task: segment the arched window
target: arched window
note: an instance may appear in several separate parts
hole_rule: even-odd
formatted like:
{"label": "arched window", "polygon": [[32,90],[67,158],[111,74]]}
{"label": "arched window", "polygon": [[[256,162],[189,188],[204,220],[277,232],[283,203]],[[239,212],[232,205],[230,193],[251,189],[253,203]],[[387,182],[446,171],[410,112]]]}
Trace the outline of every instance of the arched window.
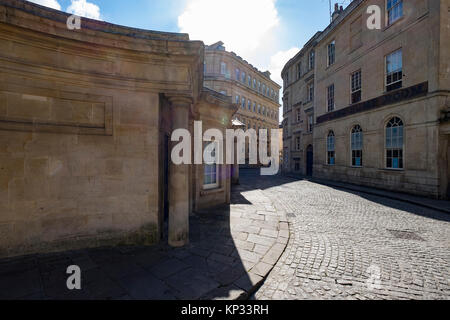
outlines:
{"label": "arched window", "polygon": [[394,117],[387,123],[386,128],[386,168],[393,169],[403,169],[403,129],[404,125],[402,120],[398,117]]}
{"label": "arched window", "polygon": [[352,162],[352,166],[359,167],[363,166],[363,158],[362,154],[363,144],[363,133],[361,128],[358,124],[352,129],[351,136],[351,142]]}
{"label": "arched window", "polygon": [[327,164],[330,165],[334,165],[335,163],[335,135],[333,131],[330,131],[327,138]]}

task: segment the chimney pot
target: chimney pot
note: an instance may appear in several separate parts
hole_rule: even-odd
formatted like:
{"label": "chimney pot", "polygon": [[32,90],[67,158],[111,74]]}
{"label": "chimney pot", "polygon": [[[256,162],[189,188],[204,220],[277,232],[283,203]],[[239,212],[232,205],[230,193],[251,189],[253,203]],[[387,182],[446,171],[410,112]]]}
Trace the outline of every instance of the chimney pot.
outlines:
{"label": "chimney pot", "polygon": [[343,6],[340,6],[340,11],[343,11]]}
{"label": "chimney pot", "polygon": [[339,10],[339,6],[338,3],[335,3],[335,11],[338,11]]}

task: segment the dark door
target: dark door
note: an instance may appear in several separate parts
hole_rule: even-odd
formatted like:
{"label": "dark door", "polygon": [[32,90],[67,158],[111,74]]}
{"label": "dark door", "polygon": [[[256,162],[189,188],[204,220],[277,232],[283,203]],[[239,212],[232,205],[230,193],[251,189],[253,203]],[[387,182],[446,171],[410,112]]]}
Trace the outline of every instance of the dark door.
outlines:
{"label": "dark door", "polygon": [[164,227],[162,237],[167,237],[168,233],[168,229],[169,207],[169,200],[168,193],[169,187],[168,189],[169,183],[169,136],[165,134],[164,138],[163,153],[163,189],[164,217],[164,221],[163,223]]}
{"label": "dark door", "polygon": [[308,176],[312,176],[313,172],[313,146],[311,145],[310,144],[307,148],[306,166],[306,173]]}

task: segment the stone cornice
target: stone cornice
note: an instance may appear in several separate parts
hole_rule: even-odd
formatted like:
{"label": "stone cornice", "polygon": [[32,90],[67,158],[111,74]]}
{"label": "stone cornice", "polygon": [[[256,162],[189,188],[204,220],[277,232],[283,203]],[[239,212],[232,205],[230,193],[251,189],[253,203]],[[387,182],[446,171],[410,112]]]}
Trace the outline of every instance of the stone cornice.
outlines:
{"label": "stone cornice", "polygon": [[66,22],[70,14],[38,5],[27,1],[11,0],[0,0],[0,22],[15,26],[69,39],[91,43],[95,47],[101,45],[137,51],[178,54],[188,54],[195,55],[204,51],[204,44],[200,41],[189,41],[188,34],[182,34],[152,31],[126,27],[86,18],[81,18],[81,30],[68,30]]}
{"label": "stone cornice", "polygon": [[[87,29],[136,38],[145,39],[174,40],[189,40],[188,34],[182,33],[163,32],[129,27],[113,24],[98,20],[86,18],[82,18],[83,24],[83,29]],[[14,8],[33,15],[50,20],[66,24],[67,19],[71,14],[36,4],[31,2],[20,0],[0,0],[0,5],[10,8]]]}
{"label": "stone cornice", "polygon": [[256,90],[245,85],[240,82],[230,78],[228,78],[221,76],[211,75],[205,74],[205,81],[220,81],[232,84],[249,93],[257,96],[258,97],[268,101],[273,105],[277,106],[278,108],[281,106],[277,101],[270,98],[260,93]]}
{"label": "stone cornice", "polygon": [[410,87],[396,90],[370,100],[348,106],[348,107],[318,116],[316,122],[318,124],[326,123],[327,122],[363,112],[375,109],[389,105],[401,102],[406,101],[419,97],[426,96],[428,93],[428,82],[424,82]]}
{"label": "stone cornice", "polygon": [[[0,64],[3,69],[20,76],[38,79],[51,73],[55,82],[83,86],[95,85],[106,88],[126,89],[167,93],[182,92],[196,99],[200,92],[203,81],[203,67],[204,47],[202,42],[162,39],[144,39],[118,33],[116,34],[86,29],[69,31],[65,23],[59,21],[54,17],[67,17],[65,13],[15,0],[0,0],[0,41],[22,49],[16,51],[0,50]],[[42,17],[44,13],[51,15],[55,20]],[[108,26],[108,23],[96,22]],[[65,55],[64,59],[57,58]]]}
{"label": "stone cornice", "polygon": [[204,54],[208,54],[225,55],[231,58],[238,63],[250,69],[261,77],[263,81],[271,82],[270,83],[270,84],[278,89],[278,91],[282,87],[274,81],[270,78],[269,78],[262,72],[253,66],[245,60],[238,56],[233,52],[224,51],[207,49]]}

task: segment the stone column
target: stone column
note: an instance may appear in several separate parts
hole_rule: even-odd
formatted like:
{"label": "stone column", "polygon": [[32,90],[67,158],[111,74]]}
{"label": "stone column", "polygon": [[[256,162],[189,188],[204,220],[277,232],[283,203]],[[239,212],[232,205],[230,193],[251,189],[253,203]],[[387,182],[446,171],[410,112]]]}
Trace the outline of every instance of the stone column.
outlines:
{"label": "stone column", "polygon": [[[170,246],[177,247],[181,247],[189,244],[189,169],[191,165],[187,164],[175,165],[170,159],[169,178],[169,228],[168,241]],[[189,97],[168,97],[171,104],[171,110],[172,130],[181,129],[185,129],[189,130],[189,114],[192,101]],[[179,142],[171,142],[171,146],[169,154],[171,154],[172,148]]]}

